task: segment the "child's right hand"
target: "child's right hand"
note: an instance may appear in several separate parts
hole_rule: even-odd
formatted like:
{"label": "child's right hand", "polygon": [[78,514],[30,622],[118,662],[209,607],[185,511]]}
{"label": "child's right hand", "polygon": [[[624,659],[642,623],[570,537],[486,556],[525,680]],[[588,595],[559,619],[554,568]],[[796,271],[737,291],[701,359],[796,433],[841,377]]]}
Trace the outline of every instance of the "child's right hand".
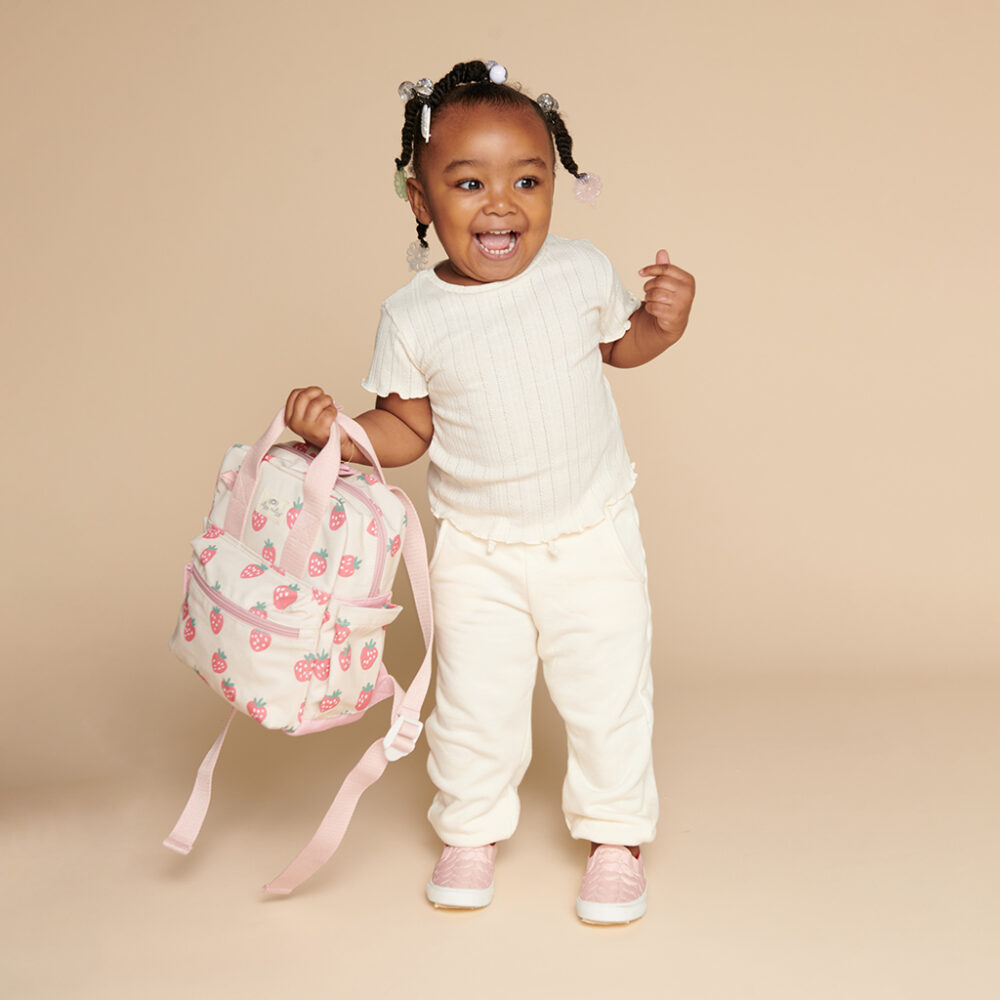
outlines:
{"label": "child's right hand", "polygon": [[328,442],[332,425],[338,412],[333,400],[322,388],[315,386],[293,389],[287,400],[285,410],[285,421],[290,430],[315,446],[321,448]]}

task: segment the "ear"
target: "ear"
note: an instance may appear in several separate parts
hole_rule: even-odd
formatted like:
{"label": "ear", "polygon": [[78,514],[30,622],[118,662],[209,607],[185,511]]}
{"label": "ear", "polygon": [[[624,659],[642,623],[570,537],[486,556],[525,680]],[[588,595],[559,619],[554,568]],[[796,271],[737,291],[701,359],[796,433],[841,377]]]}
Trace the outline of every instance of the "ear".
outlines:
{"label": "ear", "polygon": [[433,222],[424,191],[420,181],[415,178],[408,178],[406,184],[407,197],[416,220],[421,223],[427,225]]}

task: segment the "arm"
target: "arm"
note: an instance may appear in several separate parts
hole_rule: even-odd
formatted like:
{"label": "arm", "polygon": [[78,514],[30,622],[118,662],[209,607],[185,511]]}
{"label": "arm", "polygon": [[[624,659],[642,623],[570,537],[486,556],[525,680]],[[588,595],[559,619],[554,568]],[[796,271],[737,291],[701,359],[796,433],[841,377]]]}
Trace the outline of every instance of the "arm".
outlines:
{"label": "arm", "polygon": [[642,306],[630,316],[630,327],[619,340],[600,345],[604,362],[614,367],[624,368],[637,367],[657,356],[679,340],[687,325],[695,291],[694,276],[670,263],[669,256],[665,250],[658,250],[655,264],[640,269],[639,274],[649,278],[644,287],[646,298]]}
{"label": "arm", "polygon": [[[387,468],[405,465],[419,458],[427,449],[433,434],[433,421],[428,397],[403,399],[396,394],[377,398],[376,408],[359,415],[356,419],[368,435],[381,464]],[[337,412],[332,399],[317,386],[292,391],[286,403],[286,422],[291,430],[315,446],[322,447],[328,442],[332,424]],[[342,443],[342,457],[346,462],[362,460],[350,441]]]}

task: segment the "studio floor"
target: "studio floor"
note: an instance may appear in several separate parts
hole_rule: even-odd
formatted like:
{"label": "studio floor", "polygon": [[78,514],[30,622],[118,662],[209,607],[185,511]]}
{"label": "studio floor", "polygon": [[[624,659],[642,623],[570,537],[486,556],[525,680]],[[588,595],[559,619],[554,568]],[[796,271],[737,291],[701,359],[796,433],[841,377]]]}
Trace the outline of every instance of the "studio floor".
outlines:
{"label": "studio floor", "polygon": [[[202,746],[179,747],[175,759],[157,759],[90,783],[7,792],[4,818],[3,995],[14,1000],[33,998],[250,998],[294,994],[381,997],[668,997],[680,1000],[994,998],[1000,994],[998,820],[998,681],[958,673],[926,679],[796,676],[661,679],[658,695],[657,757],[663,816],[658,839],[646,849],[651,901],[646,917],[627,928],[600,928],[579,924],[572,910],[586,848],[567,837],[558,808],[561,759],[536,758],[523,786],[523,820],[515,838],[500,846],[495,903],[482,912],[435,911],[421,892],[438,847],[423,818],[429,790],[421,756],[394,766],[363,800],[342,848],[328,866],[290,898],[264,899],[258,888],[300,847],[351,757],[373,737],[371,732],[288,741],[250,726],[235,727],[216,778],[216,800],[196,850],[184,859],[159,846],[186,795]],[[536,699],[535,728],[559,725],[545,696]]]}

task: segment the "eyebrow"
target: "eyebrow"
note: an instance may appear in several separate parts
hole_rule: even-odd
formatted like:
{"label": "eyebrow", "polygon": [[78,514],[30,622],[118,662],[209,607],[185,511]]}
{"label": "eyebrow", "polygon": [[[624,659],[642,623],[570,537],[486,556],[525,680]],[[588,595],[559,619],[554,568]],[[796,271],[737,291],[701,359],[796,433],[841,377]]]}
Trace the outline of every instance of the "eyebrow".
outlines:
{"label": "eyebrow", "polygon": [[[443,173],[448,173],[458,169],[469,168],[478,168],[483,166],[483,161],[471,159],[464,159],[462,160],[453,160],[443,169]],[[535,166],[541,169],[548,169],[548,165],[545,160],[538,157],[531,157],[513,161],[509,165],[516,168],[531,166]]]}

